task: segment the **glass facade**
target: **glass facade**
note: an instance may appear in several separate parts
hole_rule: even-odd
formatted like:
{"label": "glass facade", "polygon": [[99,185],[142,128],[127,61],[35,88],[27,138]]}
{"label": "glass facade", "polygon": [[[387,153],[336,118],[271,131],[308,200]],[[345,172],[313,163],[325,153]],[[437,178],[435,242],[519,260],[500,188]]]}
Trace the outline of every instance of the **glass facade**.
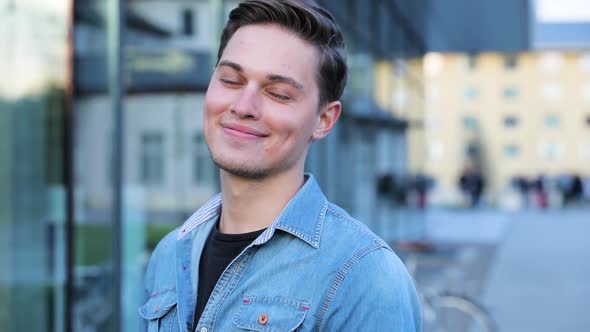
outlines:
{"label": "glass facade", "polygon": [[[203,97],[213,66],[211,58],[215,30],[212,18],[217,8],[209,2],[120,2],[115,0],[75,1],[52,0],[43,2],[15,1],[0,5],[0,44],[5,51],[0,54],[0,73],[15,80],[3,80],[0,86],[0,305],[0,331],[138,331],[140,322],[137,310],[143,299],[142,280],[145,267],[152,250],[163,235],[180,225],[190,214],[216,191],[218,186],[201,131]],[[121,78],[109,75],[118,69]]]}
{"label": "glass facade", "polygon": [[0,54],[0,73],[3,78],[0,84],[0,306],[0,330],[5,331],[46,331],[61,330],[64,325],[66,270],[65,222],[66,218],[66,170],[64,145],[66,132],[67,90],[67,53],[68,11],[65,3],[49,1],[33,6],[32,1],[13,1],[0,3],[0,45],[3,50]]}

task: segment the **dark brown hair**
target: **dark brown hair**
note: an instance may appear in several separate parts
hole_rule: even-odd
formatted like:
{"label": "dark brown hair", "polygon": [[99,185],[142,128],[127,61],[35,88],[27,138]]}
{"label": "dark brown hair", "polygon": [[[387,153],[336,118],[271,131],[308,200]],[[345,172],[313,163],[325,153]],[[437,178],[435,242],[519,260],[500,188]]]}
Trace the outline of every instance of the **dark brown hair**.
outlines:
{"label": "dark brown hair", "polygon": [[229,15],[229,19],[223,31],[217,57],[218,63],[227,44],[233,35],[240,27],[257,24],[276,24],[296,34],[302,39],[318,48],[320,57],[317,74],[317,80],[319,88],[319,105],[323,106],[328,102],[339,100],[346,84],[347,69],[345,49],[343,37],[331,14],[311,0],[247,0],[240,3],[238,7],[232,10]]}

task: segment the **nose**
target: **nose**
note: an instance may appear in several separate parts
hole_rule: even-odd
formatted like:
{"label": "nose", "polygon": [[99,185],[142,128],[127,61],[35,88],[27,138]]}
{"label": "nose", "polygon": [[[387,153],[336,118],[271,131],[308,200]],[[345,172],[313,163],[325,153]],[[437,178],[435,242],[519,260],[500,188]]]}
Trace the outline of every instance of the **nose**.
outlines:
{"label": "nose", "polygon": [[257,89],[252,86],[248,86],[244,89],[243,89],[234,102],[231,107],[231,112],[235,115],[241,118],[247,118],[256,119],[260,117],[260,113],[258,96]]}

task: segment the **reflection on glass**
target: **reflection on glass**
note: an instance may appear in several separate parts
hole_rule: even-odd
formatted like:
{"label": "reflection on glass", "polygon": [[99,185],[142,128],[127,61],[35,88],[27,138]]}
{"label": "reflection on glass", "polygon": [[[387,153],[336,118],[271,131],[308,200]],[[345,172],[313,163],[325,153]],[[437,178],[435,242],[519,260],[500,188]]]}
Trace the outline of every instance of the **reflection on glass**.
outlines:
{"label": "reflection on glass", "polygon": [[127,92],[123,97],[125,120],[121,145],[124,151],[123,206],[123,272],[121,278],[123,303],[122,322],[125,331],[136,331],[140,322],[137,310],[146,300],[142,284],[142,280],[147,258],[159,240],[170,231],[182,224],[192,213],[216,192],[216,184],[213,166],[204,142],[202,130],[202,111],[205,93],[214,63],[212,59],[213,21],[211,2],[172,2],[138,1],[129,3],[127,12],[126,43],[123,47],[126,62]]}
{"label": "reflection on glass", "polygon": [[65,5],[57,1],[47,1],[38,4],[31,1],[13,1],[0,6],[0,73],[3,79],[0,85],[0,306],[0,329],[4,331],[61,331],[64,327],[65,247],[64,227],[66,214],[64,160],[64,123],[67,105],[65,92],[66,70],[67,22]]}
{"label": "reflection on glass", "polygon": [[114,331],[112,318],[113,296],[113,283],[116,278],[113,274],[113,255],[112,250],[113,228],[113,160],[113,117],[107,83],[107,32],[106,1],[85,1],[76,3],[74,15],[74,109],[76,121],[73,129],[74,145],[74,211],[74,293],[71,323],[73,331]]}
{"label": "reflection on glass", "polygon": [[158,184],[163,181],[164,173],[164,151],[162,134],[157,132],[143,133],[141,139],[141,175],[142,183],[147,184]]}

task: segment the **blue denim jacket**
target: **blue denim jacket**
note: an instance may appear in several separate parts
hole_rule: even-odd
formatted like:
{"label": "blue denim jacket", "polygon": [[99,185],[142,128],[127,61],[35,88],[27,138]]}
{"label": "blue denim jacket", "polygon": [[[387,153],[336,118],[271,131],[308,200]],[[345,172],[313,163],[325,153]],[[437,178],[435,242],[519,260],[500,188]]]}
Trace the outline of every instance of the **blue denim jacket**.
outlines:
{"label": "blue denim jacket", "polygon": [[216,196],[200,209],[179,228],[166,236],[158,245],[152,255],[145,277],[146,302],[140,309],[147,331],[197,331],[201,332],[247,330],[256,331],[421,331],[421,317],[419,303],[413,283],[404,266],[388,245],[374,234],[364,225],[351,217],[339,207],[327,201],[313,177],[306,174],[306,182],[269,228],[230,263],[216,284],[197,326],[193,326],[195,306],[198,264],[204,243],[220,212],[221,195]]}

